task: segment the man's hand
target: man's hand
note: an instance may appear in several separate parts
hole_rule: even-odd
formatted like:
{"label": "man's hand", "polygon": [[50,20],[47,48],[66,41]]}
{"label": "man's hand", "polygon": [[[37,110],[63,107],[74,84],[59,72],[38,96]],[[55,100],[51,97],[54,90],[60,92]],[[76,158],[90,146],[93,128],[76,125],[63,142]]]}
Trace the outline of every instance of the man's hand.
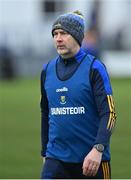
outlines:
{"label": "man's hand", "polygon": [[95,176],[97,172],[101,162],[102,157],[102,153],[98,151],[94,148],[87,154],[87,155],[84,160],[83,165],[83,174],[86,176]]}

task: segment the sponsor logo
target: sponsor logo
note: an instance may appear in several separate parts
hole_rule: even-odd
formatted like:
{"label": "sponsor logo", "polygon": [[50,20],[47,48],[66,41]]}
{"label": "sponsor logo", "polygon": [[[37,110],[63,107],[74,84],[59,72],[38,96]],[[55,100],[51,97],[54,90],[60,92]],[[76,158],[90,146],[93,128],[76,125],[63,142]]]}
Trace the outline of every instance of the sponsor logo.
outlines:
{"label": "sponsor logo", "polygon": [[58,108],[51,108],[51,115],[74,115],[81,114],[85,114],[85,108],[83,107],[64,107],[60,108],[56,107]]}
{"label": "sponsor logo", "polygon": [[56,92],[67,92],[68,90],[68,88],[64,87],[63,88],[57,89],[56,88]]}

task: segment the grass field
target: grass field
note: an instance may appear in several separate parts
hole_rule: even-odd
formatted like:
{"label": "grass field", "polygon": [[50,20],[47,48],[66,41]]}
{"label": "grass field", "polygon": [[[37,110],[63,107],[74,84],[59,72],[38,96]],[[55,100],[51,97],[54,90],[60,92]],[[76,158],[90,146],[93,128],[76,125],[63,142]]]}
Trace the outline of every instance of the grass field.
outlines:
{"label": "grass field", "polygon": [[[42,159],[40,156],[40,118],[39,99],[40,95],[39,86],[39,79],[26,80],[21,79],[10,82],[0,82],[0,178],[19,179],[39,178],[42,164]],[[112,164],[112,178],[123,178],[121,179],[131,178],[131,114],[131,79],[112,79],[112,85],[114,90],[114,94],[117,114],[117,125],[111,140]]]}

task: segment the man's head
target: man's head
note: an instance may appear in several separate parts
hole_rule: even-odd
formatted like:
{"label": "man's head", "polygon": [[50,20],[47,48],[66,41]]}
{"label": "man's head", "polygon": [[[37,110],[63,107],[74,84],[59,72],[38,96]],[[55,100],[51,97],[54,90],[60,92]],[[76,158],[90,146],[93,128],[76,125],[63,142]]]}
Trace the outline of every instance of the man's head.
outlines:
{"label": "man's head", "polygon": [[54,23],[52,29],[52,35],[54,35],[54,30],[58,29],[62,29],[68,33],[73,36],[73,37],[77,42],[81,47],[81,44],[84,37],[84,19],[82,13],[79,11],[73,11],[75,12],[71,13],[64,14],[58,17],[56,21]]}
{"label": "man's head", "polygon": [[58,18],[53,25],[52,30],[52,35],[54,38],[55,45],[59,54],[66,58],[73,56],[79,49],[81,45],[82,41],[84,37],[84,24],[83,15],[78,11],[75,12],[66,14],[65,14],[58,17]]}

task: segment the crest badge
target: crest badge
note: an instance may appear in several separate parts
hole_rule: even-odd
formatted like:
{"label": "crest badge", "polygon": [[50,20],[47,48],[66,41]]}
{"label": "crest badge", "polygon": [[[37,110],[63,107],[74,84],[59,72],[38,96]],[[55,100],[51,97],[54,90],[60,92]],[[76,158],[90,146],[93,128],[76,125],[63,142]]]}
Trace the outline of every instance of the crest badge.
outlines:
{"label": "crest badge", "polygon": [[66,97],[64,96],[60,96],[60,104],[66,104]]}

